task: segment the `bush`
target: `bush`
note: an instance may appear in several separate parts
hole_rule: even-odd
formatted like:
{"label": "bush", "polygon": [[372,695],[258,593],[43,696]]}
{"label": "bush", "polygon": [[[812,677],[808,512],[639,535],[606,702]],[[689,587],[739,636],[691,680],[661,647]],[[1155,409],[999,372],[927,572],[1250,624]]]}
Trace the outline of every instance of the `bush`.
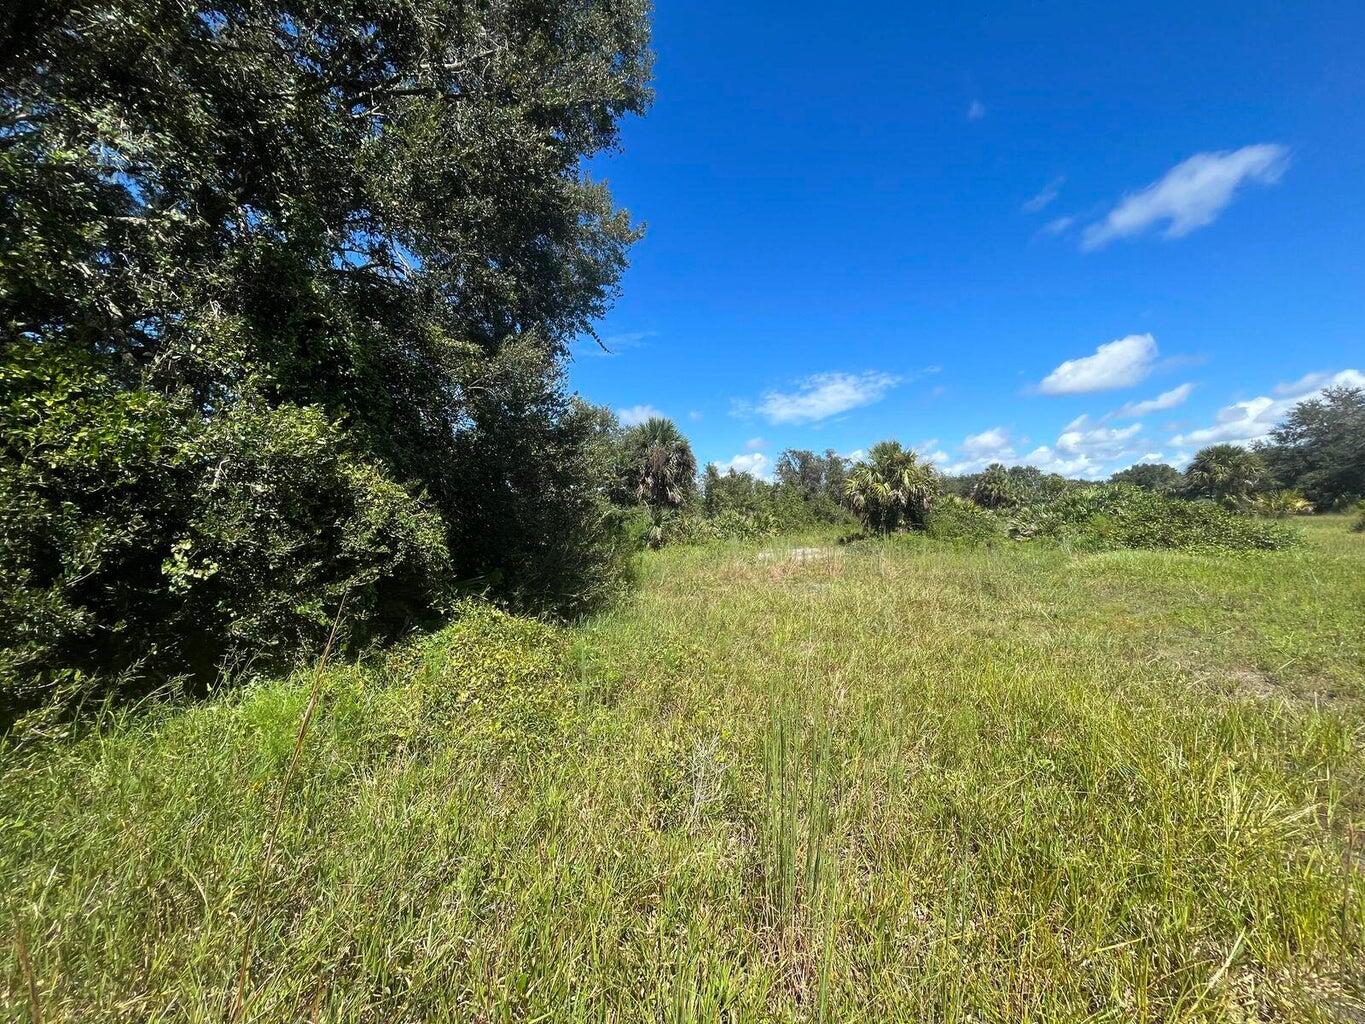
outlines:
{"label": "bush", "polygon": [[1054,502],[1023,510],[1011,524],[1011,533],[1017,537],[1041,536],[1087,549],[1124,548],[1172,549],[1193,552],[1215,552],[1282,549],[1297,542],[1295,530],[1283,524],[1244,517],[1208,501],[1191,501],[1165,496],[1126,484],[1106,484],[1069,491]]}
{"label": "bush", "polygon": [[[0,702],[13,706],[41,698],[62,680],[138,668],[148,673],[212,672],[224,657],[250,653],[274,664],[309,657],[326,633],[344,595],[352,642],[390,636],[439,611],[451,574],[441,521],[429,507],[356,453],[318,410],[289,406],[268,410],[241,404],[206,421],[173,400],[149,393],[117,389],[75,364],[21,380],[24,362],[16,360],[0,371],[5,399],[0,414]],[[28,387],[38,379],[65,381],[63,387]]]}
{"label": "bush", "polygon": [[1300,492],[1285,489],[1269,492],[1258,495],[1250,501],[1249,508],[1254,514],[1271,518],[1287,518],[1291,516],[1312,514],[1314,507]]}
{"label": "bush", "polygon": [[1352,525],[1352,529],[1357,532],[1365,532],[1365,500],[1360,500],[1356,506],[1356,513],[1357,517],[1355,521]]}
{"label": "bush", "polygon": [[974,545],[991,543],[1006,536],[1004,524],[996,514],[973,501],[954,495],[945,495],[931,508],[927,517],[926,529],[929,536],[935,539]]}

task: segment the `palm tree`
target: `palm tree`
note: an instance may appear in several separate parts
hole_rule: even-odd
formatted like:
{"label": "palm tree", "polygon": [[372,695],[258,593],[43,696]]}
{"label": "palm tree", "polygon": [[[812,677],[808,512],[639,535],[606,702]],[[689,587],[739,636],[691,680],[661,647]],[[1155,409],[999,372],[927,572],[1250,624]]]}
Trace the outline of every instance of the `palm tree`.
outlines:
{"label": "palm tree", "polygon": [[1001,463],[993,463],[978,477],[971,489],[970,498],[979,506],[989,509],[999,509],[1014,504],[1015,498],[1013,482],[1006,468]]}
{"label": "palm tree", "polygon": [[882,441],[871,448],[865,461],[857,463],[847,475],[846,490],[852,508],[866,527],[885,534],[903,528],[924,530],[928,512],[939,491],[939,477],[932,465],[920,461],[915,452],[905,449],[896,441]]}
{"label": "palm tree", "polygon": [[625,489],[638,501],[648,506],[657,520],[665,510],[679,507],[695,492],[697,464],[689,443],[673,422],[665,418],[653,417],[625,431],[622,437],[623,483]]}
{"label": "palm tree", "polygon": [[1204,448],[1197,453],[1185,472],[1183,491],[1187,497],[1212,499],[1228,507],[1245,508],[1256,493],[1264,487],[1268,477],[1266,465],[1259,454],[1232,444],[1219,444]]}

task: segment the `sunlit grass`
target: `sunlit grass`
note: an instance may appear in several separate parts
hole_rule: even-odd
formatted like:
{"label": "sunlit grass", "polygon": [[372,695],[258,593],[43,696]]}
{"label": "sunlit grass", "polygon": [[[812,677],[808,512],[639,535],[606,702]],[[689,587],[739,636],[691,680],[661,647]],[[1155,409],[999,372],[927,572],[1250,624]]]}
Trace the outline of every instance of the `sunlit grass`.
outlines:
{"label": "sunlit grass", "polygon": [[4,913],[31,953],[31,973],[11,955],[4,970],[6,1014],[23,1020],[33,984],[44,1020],[222,1020],[231,1006],[248,919],[257,914],[244,1020],[927,1020],[1355,1020],[1365,1005],[1365,876],[1361,871],[1365,538],[1324,517],[1303,550],[1217,558],[1140,551],[1084,556],[1032,544],[958,550],[916,538],[838,546],[831,537],[667,550],[646,556],[640,592],[620,609],[570,631],[478,612],[417,649],[370,668],[330,670],[285,809],[266,889],[256,888],[263,839],[309,690],[306,674],[193,706],[118,714],[84,736],[7,750],[2,784]]}

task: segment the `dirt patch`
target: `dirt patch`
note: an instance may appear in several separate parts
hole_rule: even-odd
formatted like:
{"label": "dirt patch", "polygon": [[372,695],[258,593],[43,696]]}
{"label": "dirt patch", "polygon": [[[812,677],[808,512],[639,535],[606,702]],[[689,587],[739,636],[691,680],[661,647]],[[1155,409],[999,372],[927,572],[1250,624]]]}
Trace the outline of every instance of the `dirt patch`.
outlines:
{"label": "dirt patch", "polygon": [[758,553],[757,558],[759,562],[786,561],[800,563],[823,560],[831,557],[836,553],[830,548],[808,547],[800,547],[786,550],[766,550]]}

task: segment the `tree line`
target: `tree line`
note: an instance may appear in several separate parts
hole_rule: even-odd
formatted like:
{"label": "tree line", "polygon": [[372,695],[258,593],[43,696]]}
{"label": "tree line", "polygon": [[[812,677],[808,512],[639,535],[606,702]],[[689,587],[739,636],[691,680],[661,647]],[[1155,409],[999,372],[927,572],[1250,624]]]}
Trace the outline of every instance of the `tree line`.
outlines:
{"label": "tree line", "polygon": [[[696,482],[696,461],[687,438],[667,419],[653,419],[623,431],[613,426],[612,442],[623,455],[617,458],[617,503],[642,509],[648,514],[647,540],[655,546],[673,540],[755,536],[813,524],[859,521],[865,529],[879,533],[926,529],[935,500],[943,496],[968,501],[979,508],[995,512],[1056,502],[1069,492],[1097,484],[1044,472],[1034,466],[993,464],[976,473],[947,475],[895,440],[881,441],[856,461],[835,453],[788,449],[778,457],[772,482],[708,464]],[[1214,503],[1236,513],[1280,516],[1351,507],[1365,495],[1365,392],[1342,385],[1298,403],[1265,442],[1248,447],[1219,443],[1199,450],[1183,472],[1165,464],[1138,464],[1113,474],[1109,483],[1131,485],[1159,495]]]}
{"label": "tree line", "polygon": [[1112,476],[1113,481],[1130,483],[1163,493],[1214,500],[1229,506],[1286,512],[1345,510],[1365,498],[1365,390],[1343,385],[1328,388],[1316,396],[1297,403],[1282,423],[1270,432],[1269,439],[1247,447],[1231,444],[1216,444],[1198,451],[1183,473],[1166,464],[1138,464]]}

